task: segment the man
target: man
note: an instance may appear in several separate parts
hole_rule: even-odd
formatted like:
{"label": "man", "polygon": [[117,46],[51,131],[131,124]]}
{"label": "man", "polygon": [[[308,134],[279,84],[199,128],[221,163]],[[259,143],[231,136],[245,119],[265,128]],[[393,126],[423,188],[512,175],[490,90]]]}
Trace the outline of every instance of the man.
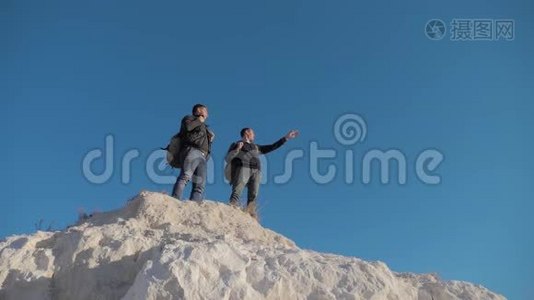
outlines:
{"label": "man", "polygon": [[208,127],[205,122],[208,117],[208,110],[206,106],[202,104],[196,104],[192,110],[192,115],[185,116],[182,120],[181,124],[180,133],[182,141],[182,152],[183,162],[180,174],[177,179],[173,189],[172,196],[180,200],[182,199],[184,189],[188,182],[192,180],[193,184],[190,199],[197,201],[202,201],[204,197],[204,193],[207,173],[207,162],[211,149],[211,145],[214,138],[214,134]]}
{"label": "man", "polygon": [[242,140],[232,144],[229,149],[225,160],[230,166],[230,182],[232,186],[232,192],[230,198],[230,205],[236,207],[240,206],[239,202],[240,196],[244,188],[247,187],[248,193],[246,212],[257,220],[256,201],[258,195],[261,177],[260,155],[268,153],[282,146],[285,142],[298,136],[298,131],[292,129],[287,135],[270,145],[258,145],[254,143],[255,134],[252,128],[243,128],[240,133]]}

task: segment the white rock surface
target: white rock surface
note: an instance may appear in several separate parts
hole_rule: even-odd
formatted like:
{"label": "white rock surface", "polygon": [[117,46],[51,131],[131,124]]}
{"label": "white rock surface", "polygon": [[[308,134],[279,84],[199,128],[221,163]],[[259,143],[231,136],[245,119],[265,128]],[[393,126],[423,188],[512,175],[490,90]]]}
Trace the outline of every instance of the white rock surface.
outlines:
{"label": "white rock surface", "polygon": [[178,201],[161,193],[143,192],[121,209],[106,213],[99,213],[87,220],[62,232],[38,232],[32,235],[11,236],[0,243],[0,299],[224,299],[435,299],[505,299],[481,286],[459,281],[442,281],[432,274],[422,275],[392,272],[383,262],[366,262],[357,258],[326,254],[300,249],[295,243],[281,235],[264,228],[246,214],[223,203],[207,201],[201,204]]}

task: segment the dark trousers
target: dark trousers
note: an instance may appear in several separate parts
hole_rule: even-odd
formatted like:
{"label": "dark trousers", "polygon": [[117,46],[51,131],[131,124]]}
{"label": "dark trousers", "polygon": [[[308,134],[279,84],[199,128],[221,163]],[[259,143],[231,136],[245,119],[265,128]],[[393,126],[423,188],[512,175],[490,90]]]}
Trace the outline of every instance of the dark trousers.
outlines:
{"label": "dark trousers", "polygon": [[190,180],[193,184],[190,199],[193,200],[199,201],[203,200],[207,173],[207,168],[206,155],[201,151],[195,148],[191,148],[186,155],[181,171],[173,188],[172,196],[180,200],[182,199],[185,187]]}
{"label": "dark trousers", "polygon": [[232,177],[232,191],[230,199],[230,203],[234,205],[239,205],[240,197],[245,187],[247,187],[248,195],[247,204],[247,208],[255,211],[256,205],[256,201],[258,194],[260,185],[261,177],[261,171],[258,169],[253,169],[245,167],[241,167],[236,169]]}

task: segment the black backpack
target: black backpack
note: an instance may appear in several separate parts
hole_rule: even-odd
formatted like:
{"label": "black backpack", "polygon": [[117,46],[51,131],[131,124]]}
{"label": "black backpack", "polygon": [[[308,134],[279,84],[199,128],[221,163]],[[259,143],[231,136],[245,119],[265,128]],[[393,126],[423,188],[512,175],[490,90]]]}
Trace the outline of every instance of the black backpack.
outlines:
{"label": "black backpack", "polygon": [[166,148],[160,148],[167,151],[166,156],[167,163],[172,167],[175,168],[181,168],[183,163],[182,151],[183,145],[181,131],[180,132],[171,137],[170,141]]}

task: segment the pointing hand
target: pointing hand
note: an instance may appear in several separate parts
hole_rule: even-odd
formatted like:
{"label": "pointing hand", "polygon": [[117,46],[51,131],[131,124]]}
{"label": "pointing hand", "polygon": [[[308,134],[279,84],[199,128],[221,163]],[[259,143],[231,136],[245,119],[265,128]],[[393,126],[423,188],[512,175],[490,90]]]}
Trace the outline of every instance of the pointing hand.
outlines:
{"label": "pointing hand", "polygon": [[297,130],[293,130],[289,131],[286,135],[285,138],[288,140],[296,138],[299,134],[299,131]]}

